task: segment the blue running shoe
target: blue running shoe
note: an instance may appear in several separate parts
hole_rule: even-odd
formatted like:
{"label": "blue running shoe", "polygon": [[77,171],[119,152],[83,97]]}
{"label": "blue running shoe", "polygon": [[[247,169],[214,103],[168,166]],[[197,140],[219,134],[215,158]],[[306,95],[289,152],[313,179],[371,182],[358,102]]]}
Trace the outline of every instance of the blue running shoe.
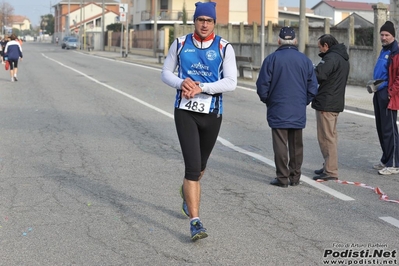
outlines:
{"label": "blue running shoe", "polygon": [[191,236],[192,241],[194,241],[205,238],[209,235],[206,232],[206,230],[199,219],[195,219],[190,222],[190,226]]}
{"label": "blue running shoe", "polygon": [[184,197],[183,186],[183,184],[180,188],[180,194],[183,200],[182,207],[182,213],[188,217],[189,217],[189,214],[187,205]]}

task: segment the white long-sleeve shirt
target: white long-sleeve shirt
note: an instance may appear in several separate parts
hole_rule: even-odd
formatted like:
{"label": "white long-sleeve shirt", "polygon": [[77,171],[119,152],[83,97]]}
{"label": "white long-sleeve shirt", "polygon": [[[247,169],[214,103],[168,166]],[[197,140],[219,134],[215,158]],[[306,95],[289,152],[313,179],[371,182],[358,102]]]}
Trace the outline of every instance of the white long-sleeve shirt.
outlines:
{"label": "white long-sleeve shirt", "polygon": [[[203,92],[210,94],[214,94],[226,92],[235,90],[237,83],[237,71],[234,48],[230,45],[227,45],[226,48],[225,56],[223,60],[223,78],[217,81],[209,83],[204,83]],[[162,81],[171,87],[180,90],[182,85],[183,79],[179,77],[174,73],[178,64],[177,46],[178,44],[177,40],[175,40],[170,47],[169,52],[164,62],[161,75]],[[205,41],[200,41],[194,38],[193,37],[193,42],[196,47],[201,48],[208,48],[212,44],[213,40]]]}

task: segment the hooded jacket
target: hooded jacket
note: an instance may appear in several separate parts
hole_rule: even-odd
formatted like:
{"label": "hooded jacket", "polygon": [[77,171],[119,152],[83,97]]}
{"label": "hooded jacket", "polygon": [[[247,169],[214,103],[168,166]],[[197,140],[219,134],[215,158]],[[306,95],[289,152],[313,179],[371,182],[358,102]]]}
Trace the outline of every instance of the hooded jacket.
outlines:
{"label": "hooded jacket", "polygon": [[388,105],[388,109],[395,110],[399,110],[399,49],[397,41],[395,40],[391,49],[391,53],[389,57],[389,61],[388,74],[389,78],[388,81],[388,94],[390,98]]}
{"label": "hooded jacket", "polygon": [[4,53],[7,55],[9,60],[18,60],[18,59],[23,57],[22,50],[22,49],[18,41],[14,40],[10,40],[12,41],[7,42]]}
{"label": "hooded jacket", "polygon": [[345,90],[349,74],[350,67],[349,62],[349,57],[344,44],[337,44],[329,48],[327,52],[318,54],[322,59],[315,69],[316,74],[319,85],[318,93],[312,102],[312,108],[319,111],[334,112],[341,112],[344,110],[345,100]]}

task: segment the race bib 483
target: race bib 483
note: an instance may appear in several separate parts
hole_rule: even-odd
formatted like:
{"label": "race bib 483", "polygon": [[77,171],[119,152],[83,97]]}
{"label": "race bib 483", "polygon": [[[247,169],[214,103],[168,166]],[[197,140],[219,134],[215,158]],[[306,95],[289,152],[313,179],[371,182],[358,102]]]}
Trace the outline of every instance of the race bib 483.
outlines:
{"label": "race bib 483", "polygon": [[195,112],[204,113],[209,113],[212,99],[212,95],[202,94],[197,94],[192,98],[188,99],[184,98],[182,98],[178,109],[182,109]]}

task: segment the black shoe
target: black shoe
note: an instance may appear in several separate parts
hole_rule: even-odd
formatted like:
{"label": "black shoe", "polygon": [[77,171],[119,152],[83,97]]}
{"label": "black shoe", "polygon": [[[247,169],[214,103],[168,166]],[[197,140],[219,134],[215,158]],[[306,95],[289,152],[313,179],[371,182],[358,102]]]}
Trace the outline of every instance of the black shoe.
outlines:
{"label": "black shoe", "polygon": [[322,169],[315,170],[314,173],[318,175],[319,175],[323,174],[324,170],[324,168],[320,168]]}
{"label": "black shoe", "polygon": [[288,184],[284,184],[280,182],[277,178],[276,178],[269,183],[272,185],[281,187],[286,188],[288,187]]}
{"label": "black shoe", "polygon": [[334,177],[327,175],[329,174],[323,173],[321,175],[315,176],[314,175],[313,180],[317,181],[318,180],[328,181],[329,180],[338,180],[338,177]]}
{"label": "black shoe", "polygon": [[299,183],[299,179],[297,182],[290,182],[290,185],[293,186],[298,186],[300,182]]}

